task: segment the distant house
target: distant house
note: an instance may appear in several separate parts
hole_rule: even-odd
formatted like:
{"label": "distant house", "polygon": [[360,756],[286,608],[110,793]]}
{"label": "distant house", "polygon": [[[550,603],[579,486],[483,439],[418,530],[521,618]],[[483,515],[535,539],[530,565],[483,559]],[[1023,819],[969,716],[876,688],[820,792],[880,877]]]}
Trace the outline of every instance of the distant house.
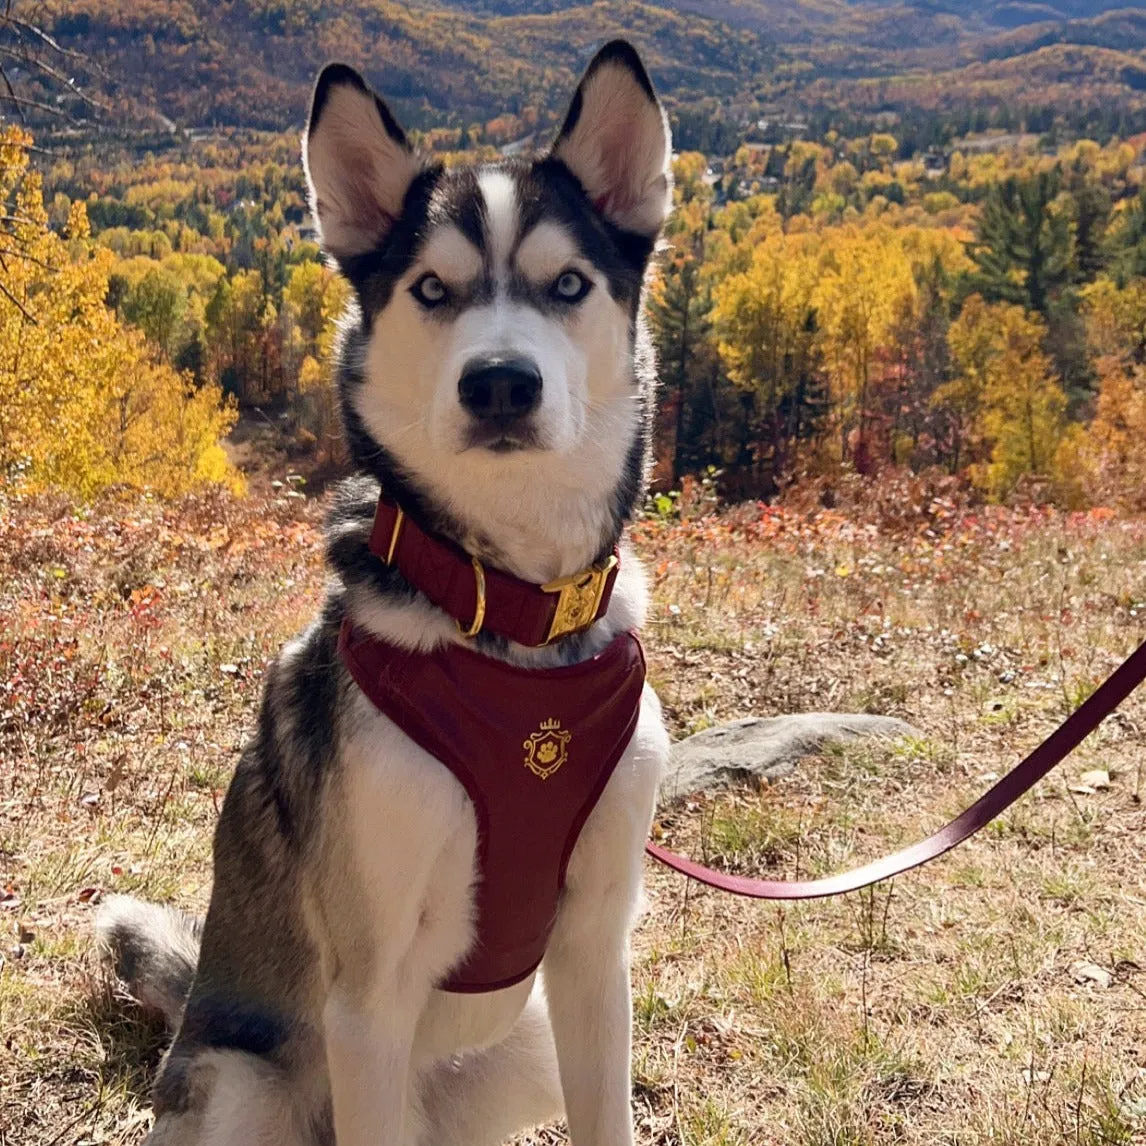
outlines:
{"label": "distant house", "polygon": [[965,153],[993,153],[1017,150],[1034,150],[1038,143],[1039,136],[1031,133],[991,131],[969,135],[955,142],[954,146]]}
{"label": "distant house", "polygon": [[948,158],[946,154],[932,147],[923,157],[924,174],[927,179],[936,179],[941,177],[948,171]]}
{"label": "distant house", "polygon": [[782,134],[801,136],[807,133],[809,126],[808,121],[796,118],[785,118],[781,116],[777,118],[757,118],[755,125],[756,129],[762,133],[772,132],[776,134]]}

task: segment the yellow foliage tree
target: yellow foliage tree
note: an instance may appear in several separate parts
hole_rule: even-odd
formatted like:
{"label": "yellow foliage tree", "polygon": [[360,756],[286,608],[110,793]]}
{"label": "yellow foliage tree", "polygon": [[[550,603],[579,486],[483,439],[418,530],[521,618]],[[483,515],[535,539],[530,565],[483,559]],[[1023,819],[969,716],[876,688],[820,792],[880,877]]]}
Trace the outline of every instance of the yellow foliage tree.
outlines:
{"label": "yellow foliage tree", "polygon": [[936,401],[959,411],[970,425],[970,436],[979,448],[979,459],[969,467],[973,482],[992,496],[1003,497],[1026,475],[1054,477],[1056,459],[1065,431],[1066,395],[1052,371],[1051,361],[1042,348],[1046,330],[1044,323],[1015,304],[985,302],[980,295],[971,295],[947,335],[956,378],[936,392]]}
{"label": "yellow foliage tree", "polygon": [[1084,289],[1083,298],[1088,340],[1096,357],[1097,393],[1093,418],[1085,425],[1074,426],[1059,451],[1059,466],[1078,502],[1114,505],[1136,512],[1146,511],[1146,294],[1146,280],[1134,279],[1121,288],[1109,280],[1101,279]]}
{"label": "yellow foliage tree", "polygon": [[825,235],[820,277],[815,296],[822,344],[841,436],[841,456],[847,456],[851,439],[856,453],[864,451],[875,367],[880,354],[890,349],[896,320],[916,292],[911,260],[905,251],[901,234],[889,227],[861,228],[847,227]]}
{"label": "yellow foliage tree", "polygon": [[1060,451],[1059,464],[1062,471],[1073,479],[1072,485],[1080,491],[1088,504],[1113,504],[1134,512],[1146,512],[1146,370],[1114,356],[1105,356],[1096,362],[1099,385],[1094,418],[1087,425],[1075,427]]}
{"label": "yellow foliage tree", "polygon": [[332,368],[338,321],[350,297],[350,287],[346,280],[321,263],[309,262],[293,266],[283,294],[283,317],[290,331],[283,351],[297,358],[297,393],[293,403],[301,429],[323,443],[328,453],[335,450],[339,424]]}
{"label": "yellow foliage tree", "polygon": [[1139,362],[1146,361],[1146,279],[1132,279],[1122,288],[1106,277],[1084,286],[1081,292],[1088,344],[1096,357],[1115,356]]}
{"label": "yellow foliage tree", "polygon": [[818,277],[818,259],[813,238],[772,233],[755,247],[749,269],[724,279],[714,290],[713,320],[718,338],[719,351],[731,381],[745,389],[758,391],[765,409],[772,409],[793,391],[796,381],[812,359],[816,332],[814,299]]}
{"label": "yellow foliage tree", "polygon": [[673,181],[674,203],[679,204],[692,202],[696,199],[707,204],[713,198],[712,189],[705,180],[708,169],[708,159],[703,153],[693,151],[680,153],[673,163]]}
{"label": "yellow foliage tree", "polygon": [[235,407],[223,403],[218,387],[195,388],[188,379],[157,359],[142,333],[122,326],[105,303],[114,254],[92,243],[84,205],[72,204],[63,236],[50,230],[38,174],[28,169],[29,136],[10,127],[0,133],[0,203],[10,219],[0,258],[0,480],[17,480],[26,485],[58,485],[87,497],[108,485],[125,484],[172,496],[209,481],[239,488],[243,480],[230,465],[218,441],[236,419]]}

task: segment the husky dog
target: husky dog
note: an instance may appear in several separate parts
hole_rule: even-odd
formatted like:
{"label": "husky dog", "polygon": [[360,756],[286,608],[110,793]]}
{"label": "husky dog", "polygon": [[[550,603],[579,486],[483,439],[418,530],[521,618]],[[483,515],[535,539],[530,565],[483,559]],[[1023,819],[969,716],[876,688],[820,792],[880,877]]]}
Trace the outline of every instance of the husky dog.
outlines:
{"label": "husky dog", "polygon": [[[101,943],[135,997],[162,1010],[177,1031],[154,1086],[153,1146],[488,1146],[565,1112],[574,1146],[631,1146],[629,937],[640,895],[642,853],[668,744],[656,695],[637,684],[634,731],[573,846],[541,970],[506,988],[466,994],[439,989],[472,945],[480,828],[463,784],[364,697],[340,659],[339,632],[346,622],[400,649],[423,653],[455,643],[532,672],[586,663],[644,618],[644,577],[621,535],[645,487],[655,379],[640,314],[644,275],[671,201],[668,123],[635,50],[614,41],[589,64],[554,146],[540,158],[445,169],[416,154],[385,104],[349,66],[329,65],[318,78],[303,149],[312,207],[324,248],[355,288],[339,347],[340,403],[356,475],[342,487],[328,523],[327,558],[333,582],[321,616],[268,669],[257,731],[243,752],[215,833],[213,890],[205,922],[124,897],[109,899],[96,925]],[[487,633],[469,637],[368,545],[380,488],[423,528],[488,566],[534,586],[575,575],[621,547],[621,566],[606,611],[571,635],[530,647]]]}

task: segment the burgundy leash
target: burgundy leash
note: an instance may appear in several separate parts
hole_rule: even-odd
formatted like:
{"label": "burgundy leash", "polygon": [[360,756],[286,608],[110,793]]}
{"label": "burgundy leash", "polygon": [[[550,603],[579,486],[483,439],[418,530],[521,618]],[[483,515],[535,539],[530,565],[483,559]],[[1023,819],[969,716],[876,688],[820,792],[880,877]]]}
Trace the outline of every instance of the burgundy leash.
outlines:
{"label": "burgundy leash", "polygon": [[649,841],[646,845],[647,852],[669,868],[711,887],[751,898],[771,900],[800,900],[827,897],[854,891],[912,870],[940,856],[971,837],[1018,800],[1081,744],[1146,678],[1146,646],[1145,642],[1086,700],[1048,738],[964,812],[935,833],[920,842],[854,870],[815,880],[766,880],[726,874],[708,868]]}

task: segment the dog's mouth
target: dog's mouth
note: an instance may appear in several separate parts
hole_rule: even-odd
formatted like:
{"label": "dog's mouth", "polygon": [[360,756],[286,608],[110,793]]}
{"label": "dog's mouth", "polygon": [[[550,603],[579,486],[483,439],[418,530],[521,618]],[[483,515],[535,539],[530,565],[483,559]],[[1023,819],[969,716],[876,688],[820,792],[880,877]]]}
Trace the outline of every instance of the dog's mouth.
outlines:
{"label": "dog's mouth", "polygon": [[508,419],[503,422],[499,420],[484,420],[469,427],[464,439],[463,450],[480,449],[497,454],[506,454],[541,449],[543,445],[536,429],[529,420]]}

